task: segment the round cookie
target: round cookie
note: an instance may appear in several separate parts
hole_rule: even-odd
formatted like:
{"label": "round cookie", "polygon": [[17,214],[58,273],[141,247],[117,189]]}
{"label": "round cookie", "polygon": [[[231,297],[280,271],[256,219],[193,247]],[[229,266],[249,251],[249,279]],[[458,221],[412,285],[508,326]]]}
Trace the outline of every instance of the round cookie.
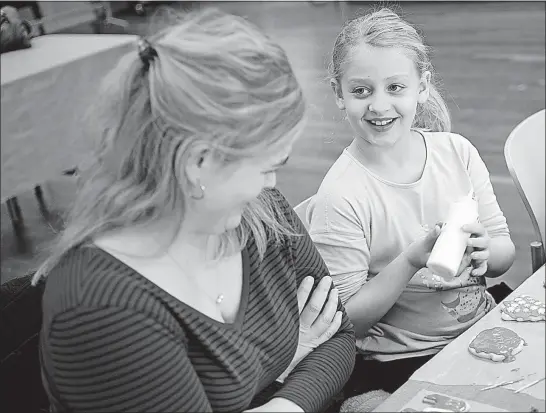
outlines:
{"label": "round cookie", "polygon": [[503,327],[495,327],[493,328],[484,330],[477,335],[470,343],[468,347],[469,352],[475,356],[484,359],[488,359],[497,362],[510,362],[516,359],[514,356],[523,350],[523,347],[527,345],[524,339],[513,331]]}
{"label": "round cookie", "polygon": [[506,300],[502,302],[501,315],[501,319],[508,321],[517,321],[522,322],[527,321],[534,322],[546,320],[545,314],[546,310],[545,304],[539,300],[535,299],[528,295],[516,296],[513,300]]}

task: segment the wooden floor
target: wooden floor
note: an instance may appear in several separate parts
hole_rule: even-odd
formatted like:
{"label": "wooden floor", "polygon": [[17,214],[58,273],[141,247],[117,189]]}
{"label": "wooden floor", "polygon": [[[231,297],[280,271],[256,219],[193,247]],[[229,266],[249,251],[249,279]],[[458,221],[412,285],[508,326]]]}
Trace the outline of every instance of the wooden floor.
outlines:
{"label": "wooden floor", "polygon": [[[506,275],[492,282],[504,281],[515,288],[531,273],[529,244],[534,238],[530,220],[507,171],[503,154],[504,142],[513,127],[527,116],[545,107],[545,37],[544,2],[400,2],[397,7],[409,20],[419,25],[424,31],[427,41],[434,49],[433,61],[446,89],[454,123],[454,131],[468,137],[479,150],[489,169],[498,200],[506,216],[517,250],[516,262]],[[326,77],[328,56],[343,19],[369,7],[371,3],[313,4],[306,2],[207,2],[193,7],[218,7],[227,11],[246,16],[260,26],[285,48],[305,91],[311,109],[309,126],[295,148],[289,164],[279,173],[278,186],[294,205],[315,192],[327,170],[351,139],[350,131],[334,103]],[[26,222],[26,245],[29,251],[23,254],[7,218],[6,207],[2,204],[1,257],[2,281],[22,275],[36,266],[39,261],[37,253],[50,243],[54,234],[41,218],[32,194],[23,194],[20,198]],[[68,203],[72,195],[72,186],[68,181],[50,185],[56,195],[49,194],[49,202],[57,208]],[[129,33],[146,34],[147,18],[125,17],[131,22]],[[90,28],[81,26],[71,32],[89,32]]]}

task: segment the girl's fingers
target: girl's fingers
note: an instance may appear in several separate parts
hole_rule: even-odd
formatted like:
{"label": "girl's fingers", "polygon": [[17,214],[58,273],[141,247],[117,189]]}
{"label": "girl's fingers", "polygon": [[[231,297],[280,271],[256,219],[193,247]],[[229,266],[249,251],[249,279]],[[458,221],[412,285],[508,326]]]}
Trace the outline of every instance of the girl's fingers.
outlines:
{"label": "girl's fingers", "polygon": [[474,238],[472,238],[472,237],[468,239],[467,245],[471,247],[481,249],[485,249],[489,247],[489,238],[484,237]]}
{"label": "girl's fingers", "polygon": [[478,250],[480,251],[475,251],[470,254],[471,258],[476,261],[483,261],[488,260],[490,254],[489,250]]}
{"label": "girl's fingers", "polygon": [[479,222],[473,222],[475,223],[467,224],[462,226],[462,230],[475,236],[482,236],[486,234],[486,231],[484,225]]}
{"label": "girl's fingers", "polygon": [[480,262],[478,267],[472,270],[471,274],[474,276],[482,276],[486,273],[487,269],[487,261],[482,261],[484,262]]}

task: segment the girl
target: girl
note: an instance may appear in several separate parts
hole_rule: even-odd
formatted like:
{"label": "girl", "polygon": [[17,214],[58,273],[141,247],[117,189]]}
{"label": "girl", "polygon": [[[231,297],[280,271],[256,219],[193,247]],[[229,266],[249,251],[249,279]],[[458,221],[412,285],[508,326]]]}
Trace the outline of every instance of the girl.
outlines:
{"label": "girl", "polygon": [[[183,19],[125,56],[107,77],[93,111],[92,133],[101,139],[96,163],[87,171],[65,231],[34,281],[47,274],[40,341],[43,379],[53,411],[226,411],[318,411],[344,386],[354,364],[354,332],[328,276],[327,268],[285,198],[275,188],[276,172],[285,162],[305,122],[305,105],[302,92],[283,50],[246,20],[209,9]],[[301,311],[312,288],[312,297]]]}
{"label": "girl", "polygon": [[[355,370],[356,380],[363,386],[358,392],[379,388],[392,392],[408,379],[413,372],[491,309],[495,302],[486,290],[485,277],[497,277],[509,269],[514,259],[514,248],[504,216],[497,203],[486,167],[474,146],[464,137],[450,132],[450,117],[445,103],[435,87],[434,72],[422,38],[412,26],[387,8],[346,22],[336,40],[331,65],[331,83],[338,108],[344,111],[354,133],[354,140],[329,170],[308,210],[311,237],[328,266],[356,332],[359,356]],[[479,202],[479,223],[465,226],[463,230],[470,234],[467,251],[457,278],[445,280],[424,267],[435,238],[429,235],[428,247],[417,249],[413,243],[427,233],[439,231],[435,224],[444,220],[450,204],[472,191]]]}

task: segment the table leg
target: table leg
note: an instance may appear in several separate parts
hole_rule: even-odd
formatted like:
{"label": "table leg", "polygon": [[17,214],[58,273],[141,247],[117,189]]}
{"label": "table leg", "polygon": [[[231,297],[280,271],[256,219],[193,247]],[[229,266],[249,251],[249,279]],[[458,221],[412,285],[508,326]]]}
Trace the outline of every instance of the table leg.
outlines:
{"label": "table leg", "polygon": [[7,205],[8,211],[13,227],[16,231],[20,229],[23,225],[23,218],[21,209],[18,202],[17,197],[12,197],[7,200]]}
{"label": "table leg", "polygon": [[44,199],[43,192],[41,186],[36,186],[34,189],[35,196],[38,202],[39,209],[44,217],[47,213],[47,206]]}

